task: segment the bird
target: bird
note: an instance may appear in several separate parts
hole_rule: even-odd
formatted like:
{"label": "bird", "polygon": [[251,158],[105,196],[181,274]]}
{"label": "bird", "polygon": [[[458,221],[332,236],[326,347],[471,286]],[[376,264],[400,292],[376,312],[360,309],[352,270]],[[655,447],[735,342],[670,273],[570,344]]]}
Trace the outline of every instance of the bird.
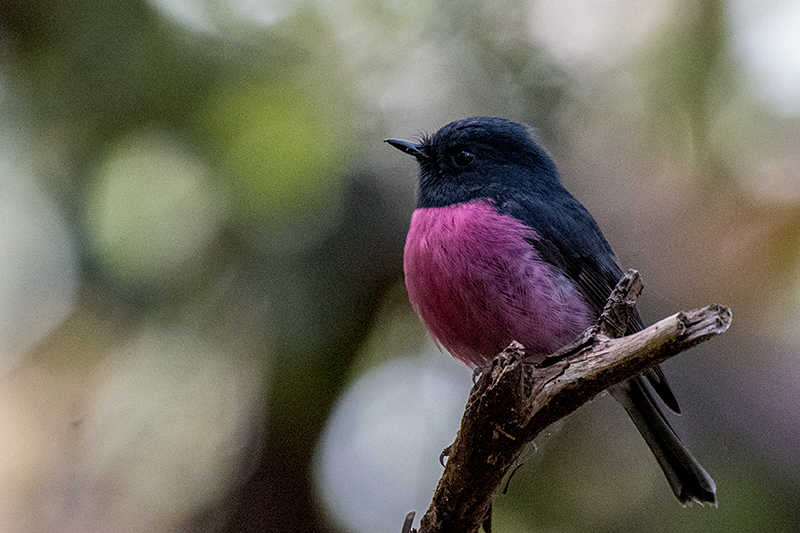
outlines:
{"label": "bird", "polygon": [[[384,142],[414,157],[418,163],[417,206],[412,215],[404,251],[404,278],[410,302],[439,346],[477,372],[489,368],[494,357],[514,340],[522,344],[529,359],[536,363],[579,337],[598,318],[610,294],[624,273],[613,251],[590,212],[563,186],[555,163],[536,138],[535,130],[527,125],[496,117],[474,117],[451,122],[431,135],[423,135],[413,141],[391,138]],[[610,395],[621,404],[655,456],[675,496],[683,504],[696,503],[716,505],[716,487],[712,478],[687,449],[669,422],[659,401],[668,409],[680,415],[680,407],[659,365],[640,375],[608,388]],[[641,317],[636,311],[627,325],[627,335],[644,328]]]}

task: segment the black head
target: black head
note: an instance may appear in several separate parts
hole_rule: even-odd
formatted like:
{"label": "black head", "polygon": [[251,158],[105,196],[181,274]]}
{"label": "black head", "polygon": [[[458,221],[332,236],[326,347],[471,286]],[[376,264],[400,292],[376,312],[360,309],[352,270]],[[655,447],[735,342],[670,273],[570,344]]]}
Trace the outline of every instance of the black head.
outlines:
{"label": "black head", "polygon": [[440,207],[469,201],[480,198],[488,198],[501,202],[520,195],[543,194],[561,187],[555,164],[542,148],[532,139],[530,128],[505,119],[488,117],[477,117],[451,122],[432,135],[424,137],[419,143],[387,138],[387,143],[415,157],[420,164],[419,207]]}

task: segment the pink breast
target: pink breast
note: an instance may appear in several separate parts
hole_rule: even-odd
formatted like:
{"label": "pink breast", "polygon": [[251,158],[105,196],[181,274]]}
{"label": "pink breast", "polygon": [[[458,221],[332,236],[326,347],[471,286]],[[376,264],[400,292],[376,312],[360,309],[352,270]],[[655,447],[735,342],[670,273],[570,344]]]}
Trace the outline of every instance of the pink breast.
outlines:
{"label": "pink breast", "polygon": [[406,284],[410,300],[434,338],[453,355],[471,367],[484,366],[513,340],[523,343],[529,356],[539,357],[551,353],[573,339],[592,323],[594,313],[572,283],[551,265],[543,261],[529,241],[538,237],[534,231],[513,217],[499,214],[494,206],[484,200],[444,207],[417,209],[413,214],[405,249],[404,266]]}

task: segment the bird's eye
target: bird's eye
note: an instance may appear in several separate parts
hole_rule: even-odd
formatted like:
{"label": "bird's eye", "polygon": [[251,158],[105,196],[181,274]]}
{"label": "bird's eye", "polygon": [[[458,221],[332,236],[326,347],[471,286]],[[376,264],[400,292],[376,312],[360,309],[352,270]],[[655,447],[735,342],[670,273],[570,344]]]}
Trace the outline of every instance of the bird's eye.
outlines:
{"label": "bird's eye", "polygon": [[453,164],[457,167],[461,168],[465,168],[472,164],[475,159],[475,155],[467,151],[462,150],[455,153],[452,157]]}

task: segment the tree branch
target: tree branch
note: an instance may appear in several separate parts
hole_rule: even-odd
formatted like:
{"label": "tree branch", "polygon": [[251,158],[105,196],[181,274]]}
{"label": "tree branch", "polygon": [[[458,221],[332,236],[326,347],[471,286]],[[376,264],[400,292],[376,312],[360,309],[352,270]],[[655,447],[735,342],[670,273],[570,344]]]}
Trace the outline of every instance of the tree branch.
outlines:
{"label": "tree branch", "polygon": [[[537,366],[524,361],[524,348],[515,342],[495,358],[490,371],[484,373],[471,391],[456,439],[446,451],[448,459],[430,506],[422,519],[418,533],[453,532],[477,532],[482,525],[488,533],[491,529],[491,497],[526,445],[550,424],[566,416],[607,388],[639,374],[675,355],[727,330],[732,320],[729,308],[717,305],[675,314],[637,333],[623,337],[642,285],[639,273],[631,269],[618,283],[596,325],[589,329],[580,340],[551,355]],[[407,517],[404,533],[410,531],[410,521]]]}

